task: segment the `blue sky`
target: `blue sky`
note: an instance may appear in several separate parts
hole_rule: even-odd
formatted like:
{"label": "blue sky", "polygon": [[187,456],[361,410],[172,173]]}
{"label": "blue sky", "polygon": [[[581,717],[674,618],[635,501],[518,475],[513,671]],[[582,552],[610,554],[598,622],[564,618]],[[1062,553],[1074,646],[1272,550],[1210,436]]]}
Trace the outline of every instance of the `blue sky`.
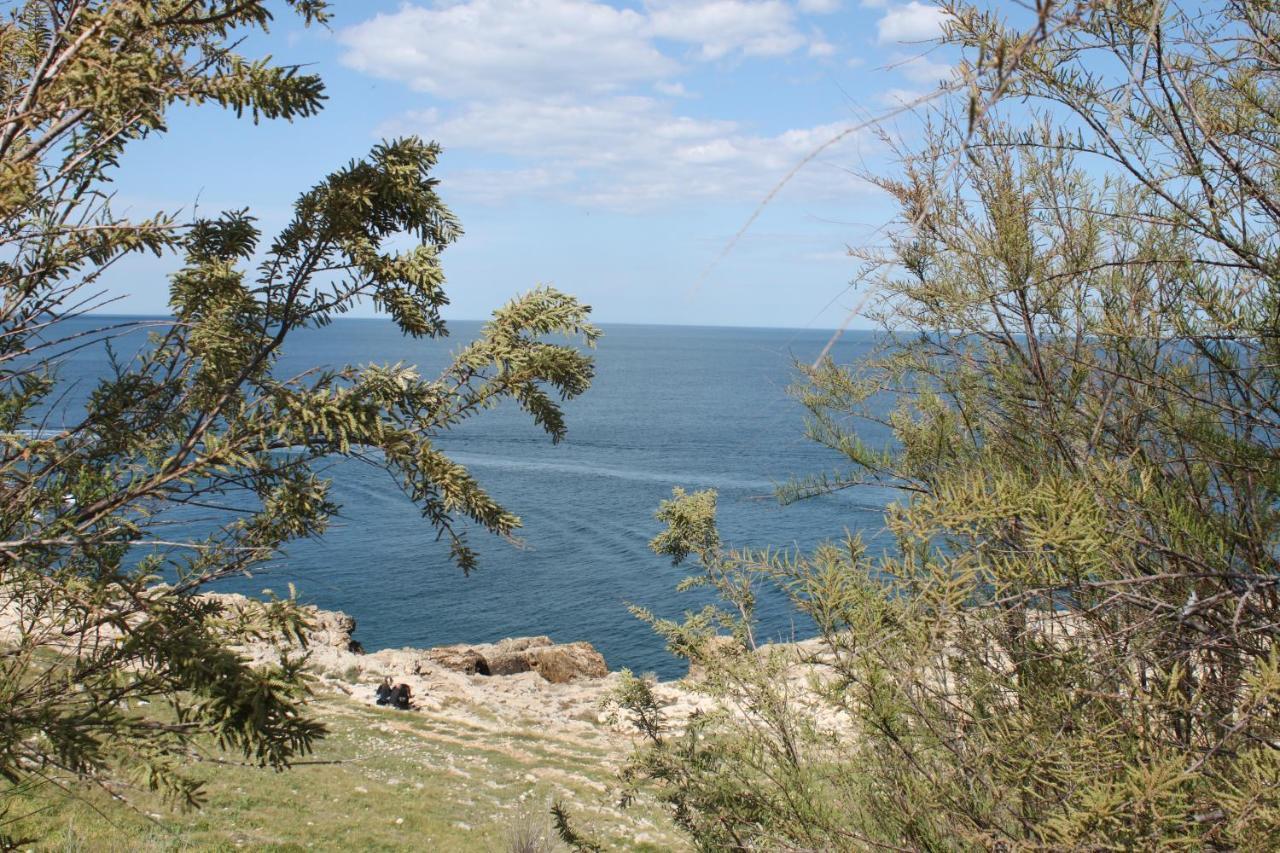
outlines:
{"label": "blue sky", "polygon": [[[443,256],[453,305],[446,316],[480,319],[515,293],[544,282],[582,297],[601,322],[833,327],[860,298],[848,288],[857,267],[845,247],[872,242],[894,212],[886,197],[855,175],[861,170],[887,168],[884,144],[869,132],[852,134],[802,171],[767,208],[729,255],[703,274],[769,191],[805,155],[843,130],[934,88],[951,70],[926,41],[939,33],[942,12],[918,0],[658,0],[622,4],[581,0],[466,0],[338,3],[331,27],[304,29],[283,13],[271,35],[247,43],[245,53],[271,52],[279,62],[302,63],[325,78],[329,100],[318,118],[257,126],[211,107],[175,111],[168,134],[136,144],[120,166],[118,203],[138,215],[174,208],[205,213],[248,206],[269,235],[287,220],[293,199],[329,171],[362,154],[380,139],[412,132],[443,144],[440,193],[462,220],[466,235]],[[112,313],[161,313],[173,260],[132,260],[111,272]],[[886,128],[909,137],[914,121],[904,116]]]}

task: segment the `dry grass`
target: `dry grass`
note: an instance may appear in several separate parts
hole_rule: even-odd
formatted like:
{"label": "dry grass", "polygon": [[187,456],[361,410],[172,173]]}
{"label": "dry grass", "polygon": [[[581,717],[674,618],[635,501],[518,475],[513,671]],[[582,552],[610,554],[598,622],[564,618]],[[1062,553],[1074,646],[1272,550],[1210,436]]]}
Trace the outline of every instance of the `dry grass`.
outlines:
{"label": "dry grass", "polygon": [[614,849],[678,850],[683,843],[662,815],[640,809],[618,810],[610,787],[619,753],[538,730],[507,735],[473,727],[442,714],[404,713],[370,707],[335,696],[318,700],[332,732],[309,763],[283,773],[206,761],[195,769],[207,783],[208,800],[202,810],[182,813],[145,794],[130,794],[138,808],[127,808],[96,791],[72,801],[37,795],[12,799],[11,815],[31,814],[7,831],[16,836],[33,836],[41,840],[23,849],[56,851],[319,850],[511,850],[548,851],[561,849],[544,819],[554,798],[563,800],[593,837]]}

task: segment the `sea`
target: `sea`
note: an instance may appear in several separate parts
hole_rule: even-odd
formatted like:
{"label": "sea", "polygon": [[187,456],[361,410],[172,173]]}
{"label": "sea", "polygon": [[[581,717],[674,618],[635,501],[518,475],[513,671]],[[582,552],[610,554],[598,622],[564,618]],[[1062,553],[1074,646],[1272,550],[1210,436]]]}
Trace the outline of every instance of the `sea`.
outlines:
{"label": "sea", "polygon": [[[775,488],[793,478],[842,471],[841,454],[805,439],[805,410],[787,390],[798,379],[797,364],[811,362],[834,337],[827,330],[605,324],[595,355],[597,375],[589,392],[564,404],[569,436],[556,445],[514,405],[500,406],[439,437],[438,446],[469,469],[495,498],[524,521],[516,544],[471,527],[468,539],[479,555],[479,568],[465,576],[449,559],[448,548],[386,472],[365,462],[337,459],[322,464],[342,512],[322,538],[292,543],[281,557],[250,576],[221,581],[217,590],[255,595],[295,587],[302,600],[355,617],[357,638],[367,650],[493,641],[506,637],[548,634],[556,642],[587,640],[603,654],[609,666],[676,678],[686,669],[647,625],[629,613],[632,604],[673,619],[710,601],[706,591],[676,592],[680,580],[698,569],[692,564],[676,566],[647,547],[661,528],[653,513],[674,488],[717,490],[721,535],[729,547],[804,552],[821,542],[859,533],[875,553],[893,548],[884,526],[884,507],[899,496],[887,487],[856,488],[783,506],[775,498]],[[452,321],[446,338],[417,340],[405,337],[386,319],[339,319],[328,327],[293,334],[277,369],[289,376],[311,366],[403,362],[431,375],[480,330],[480,322]],[[98,378],[109,372],[112,355],[97,343],[63,355],[53,421],[70,421]],[[813,627],[778,589],[760,589],[757,637],[784,642],[812,635]],[[864,359],[878,342],[875,332],[851,331],[839,336],[829,352],[841,364]],[[72,331],[154,318],[83,317],[63,324]],[[146,342],[143,331],[114,339],[114,358],[126,359]],[[873,446],[889,440],[882,427],[863,423],[858,434]]]}

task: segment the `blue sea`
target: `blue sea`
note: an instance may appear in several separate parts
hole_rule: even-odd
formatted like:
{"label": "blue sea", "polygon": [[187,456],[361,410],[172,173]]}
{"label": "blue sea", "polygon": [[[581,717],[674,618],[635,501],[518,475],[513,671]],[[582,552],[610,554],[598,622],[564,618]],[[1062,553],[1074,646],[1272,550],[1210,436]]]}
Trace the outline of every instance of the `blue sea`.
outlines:
{"label": "blue sea", "polygon": [[[439,446],[470,469],[497,500],[524,519],[519,547],[474,529],[469,539],[480,555],[480,568],[466,577],[449,561],[448,549],[384,470],[340,459],[325,467],[343,511],[322,540],[298,542],[265,571],[223,582],[218,589],[254,594],[295,584],[302,598],[323,608],[343,610],[357,619],[357,637],[367,649],[491,641],[508,636],[546,634],[558,641],[589,640],[610,665],[675,678],[685,669],[646,625],[629,615],[628,604],[642,605],[665,617],[700,607],[706,597],[673,589],[696,566],[673,566],[646,546],[660,528],[653,512],[674,487],[718,490],[722,536],[733,547],[805,549],[849,531],[861,533],[875,551],[890,548],[881,511],[895,496],[889,489],[856,489],[783,507],[772,496],[776,485],[794,477],[833,471],[841,464],[839,455],[804,439],[804,410],[785,390],[796,379],[795,362],[811,362],[833,335],[823,330],[607,325],[596,353],[597,377],[589,392],[566,405],[568,438],[556,446],[513,405],[490,411],[439,440]],[[407,362],[429,375],[479,330],[480,323],[453,321],[448,339],[406,339],[385,319],[343,319],[322,330],[307,330],[291,338],[278,370],[284,376],[317,365]],[[63,420],[108,366],[107,350],[95,345],[67,356],[59,375],[71,392],[61,399]],[[782,640],[805,637],[812,628],[777,591],[765,591],[760,602],[760,636]],[[867,355],[876,341],[871,332],[847,332],[831,350],[838,362],[850,362]],[[144,345],[142,332],[114,341],[118,358]],[[72,322],[87,327],[119,322],[121,318],[83,318]],[[861,434],[874,445],[886,437],[868,426]]]}

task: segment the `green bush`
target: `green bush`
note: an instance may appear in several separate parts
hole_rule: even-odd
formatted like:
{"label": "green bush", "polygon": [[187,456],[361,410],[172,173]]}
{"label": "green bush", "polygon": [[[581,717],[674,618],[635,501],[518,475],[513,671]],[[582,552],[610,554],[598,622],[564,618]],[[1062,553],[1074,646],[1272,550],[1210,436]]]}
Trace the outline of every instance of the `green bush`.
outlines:
{"label": "green bush", "polygon": [[[283,653],[278,666],[254,668],[233,648],[247,640],[302,639],[305,619],[291,598],[240,610],[193,594],[220,579],[249,572],[276,558],[289,541],[321,535],[336,509],[322,470],[332,456],[354,457],[384,466],[446,541],[464,572],[475,560],[457,521],[509,537],[521,522],[435,444],[440,434],[504,400],[513,400],[556,441],[566,433],[560,402],[585,392],[594,374],[591,359],[572,342],[594,343],[586,305],[544,287],[512,300],[433,378],[403,364],[318,368],[283,377],[274,368],[296,331],[319,330],[362,301],[384,310],[404,335],[438,337],[448,333],[440,312],[447,303],[440,255],[462,232],[431,176],[440,148],[415,137],[382,143],[300,195],[288,225],[261,251],[255,219],[242,209],[187,223],[165,214],[135,221],[112,211],[112,179],[121,154],[133,141],[162,134],[170,106],[211,102],[258,119],[303,118],[319,110],[325,94],[317,76],[237,54],[246,34],[266,28],[272,14],[263,0],[31,0],[6,5],[0,33],[0,562],[0,847],[17,842],[4,833],[29,792],[95,782],[126,798],[133,784],[198,804],[201,786],[186,772],[201,744],[215,744],[249,762],[281,769],[310,750],[325,728],[305,712],[309,678],[301,655]],[[66,322],[102,305],[101,277],[120,257],[140,251],[179,253],[186,260],[169,281],[173,322],[152,322],[150,343],[128,360],[109,350],[111,372],[91,389],[83,417],[66,424],[44,416],[68,390],[55,372],[60,359],[90,343],[108,342],[130,326],[107,320],[90,332]],[[192,505],[223,514],[195,535],[176,535]],[[290,0],[281,6],[310,23],[328,20],[322,0]]]}
{"label": "green bush", "polygon": [[[898,545],[890,554],[870,554],[856,536],[793,556],[725,550],[714,530],[714,494],[678,495],[658,513],[669,529],[653,544],[678,562],[692,556],[724,603],[676,622],[651,619],[675,650],[707,672],[700,683],[723,707],[676,733],[653,732],[624,775],[634,790],[656,793],[703,849],[1274,848],[1280,844],[1280,563],[1280,383],[1280,64],[1276,63],[1280,20],[1271,4],[1212,3],[1187,11],[1169,3],[1042,3],[1020,27],[966,5],[951,5],[945,40],[964,52],[953,95],[934,104],[921,147],[903,155],[901,173],[876,179],[903,211],[885,250],[862,253],[880,286],[884,347],[860,365],[805,365],[796,393],[810,413],[809,435],[846,458],[846,469],[783,489],[785,500],[868,483],[900,490],[884,518]],[[778,583],[818,627],[818,641],[797,647],[760,647],[752,634],[754,588]],[[890,445],[869,448],[858,431],[869,420],[892,430]],[[898,402],[888,416],[878,407],[887,394]]]}

